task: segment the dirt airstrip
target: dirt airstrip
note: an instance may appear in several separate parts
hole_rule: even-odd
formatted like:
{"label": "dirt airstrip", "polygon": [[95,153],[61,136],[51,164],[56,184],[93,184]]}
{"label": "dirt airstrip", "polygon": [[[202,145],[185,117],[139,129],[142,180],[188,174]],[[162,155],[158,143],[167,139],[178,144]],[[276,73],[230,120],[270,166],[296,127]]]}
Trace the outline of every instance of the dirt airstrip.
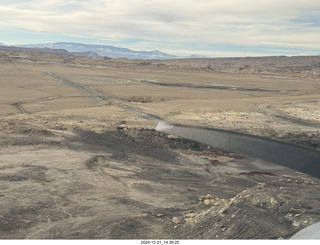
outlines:
{"label": "dirt airstrip", "polygon": [[224,129],[281,140],[320,151],[320,57],[278,57],[227,59],[152,60],[148,61],[120,59],[92,58],[0,50],[0,239],[213,239],[287,239],[304,227],[320,221],[320,184],[319,179],[277,165],[168,135],[155,131],[157,123],[161,120],[178,123]]}

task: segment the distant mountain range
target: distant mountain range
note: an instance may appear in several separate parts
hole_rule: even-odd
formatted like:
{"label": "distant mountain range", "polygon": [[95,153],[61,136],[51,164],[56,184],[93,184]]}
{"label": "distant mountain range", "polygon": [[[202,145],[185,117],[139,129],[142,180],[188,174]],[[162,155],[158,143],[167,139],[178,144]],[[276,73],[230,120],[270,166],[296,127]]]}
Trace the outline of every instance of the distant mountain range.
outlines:
{"label": "distant mountain range", "polygon": [[3,45],[2,47],[0,44],[0,50],[12,52],[36,52],[50,54],[58,55],[63,56],[67,56],[74,55],[69,52],[63,49],[59,49],[41,48],[30,48],[11,46],[7,46]]}
{"label": "distant mountain range", "polygon": [[158,51],[159,50],[153,51],[135,51],[130,49],[104,45],[97,45],[76,43],[59,42],[55,43],[39,44],[17,45],[17,47],[30,48],[45,48],[54,49],[65,50],[74,55],[80,55],[92,57],[105,56],[112,58],[123,58],[123,57],[131,59],[169,59],[180,58],[177,56],[173,55]]}

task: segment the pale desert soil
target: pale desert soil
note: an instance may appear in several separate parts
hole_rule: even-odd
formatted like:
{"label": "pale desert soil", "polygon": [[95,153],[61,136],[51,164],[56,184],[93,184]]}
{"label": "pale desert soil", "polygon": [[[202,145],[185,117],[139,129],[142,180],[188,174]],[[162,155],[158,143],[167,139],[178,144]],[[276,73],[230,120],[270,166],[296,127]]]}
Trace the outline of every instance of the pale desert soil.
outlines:
{"label": "pale desert soil", "polygon": [[259,160],[213,149],[208,146],[155,132],[155,127],[160,120],[184,124],[226,129],[286,141],[320,151],[320,76],[320,57],[283,57],[235,59],[213,59],[158,61],[141,61],[137,60],[69,57],[31,53],[13,53],[1,51],[0,56],[0,226],[0,238],[101,239],[125,238],[130,239],[203,239],[233,239],[242,238],[267,239],[288,238],[301,229],[320,220],[319,179]]}

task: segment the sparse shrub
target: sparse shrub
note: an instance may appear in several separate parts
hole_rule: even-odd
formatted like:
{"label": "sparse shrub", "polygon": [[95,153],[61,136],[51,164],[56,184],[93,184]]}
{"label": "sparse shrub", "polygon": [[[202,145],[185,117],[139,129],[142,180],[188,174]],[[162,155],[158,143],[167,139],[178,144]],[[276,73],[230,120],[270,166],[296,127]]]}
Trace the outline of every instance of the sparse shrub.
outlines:
{"label": "sparse shrub", "polygon": [[128,102],[135,102],[144,103],[148,103],[152,102],[152,100],[150,96],[146,97],[137,97],[133,96],[135,97],[130,97],[127,99],[125,100]]}

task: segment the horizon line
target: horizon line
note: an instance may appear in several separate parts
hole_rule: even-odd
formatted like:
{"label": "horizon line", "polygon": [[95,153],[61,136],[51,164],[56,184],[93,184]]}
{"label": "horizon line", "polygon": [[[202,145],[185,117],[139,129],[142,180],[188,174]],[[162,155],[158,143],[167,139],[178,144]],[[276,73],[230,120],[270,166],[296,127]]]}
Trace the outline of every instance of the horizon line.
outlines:
{"label": "horizon line", "polygon": [[[0,43],[2,47],[13,47],[30,49],[34,48],[38,49],[42,49],[47,48],[53,50],[64,50],[70,53],[70,54],[73,53],[65,49],[61,49],[48,47],[23,47],[21,46],[34,45],[42,45],[62,43],[69,44],[80,44],[94,46],[104,46],[125,49],[127,49],[131,51],[144,52],[160,52],[169,55],[174,56],[176,57],[168,58],[165,59],[211,59],[234,58],[255,58],[278,57],[313,57],[320,56],[320,54],[294,54],[290,55],[286,54],[257,54],[255,55],[253,54],[241,56],[211,56],[195,54],[187,55],[179,55],[168,53],[164,51],[158,50],[149,50],[133,49],[125,47],[106,44],[97,44],[81,42],[62,41],[58,41],[54,42],[32,43],[31,43],[8,45],[1,42]],[[214,50],[218,52],[224,52],[219,50]],[[103,57],[103,54],[98,56]],[[147,60],[149,59],[144,58]]]}

